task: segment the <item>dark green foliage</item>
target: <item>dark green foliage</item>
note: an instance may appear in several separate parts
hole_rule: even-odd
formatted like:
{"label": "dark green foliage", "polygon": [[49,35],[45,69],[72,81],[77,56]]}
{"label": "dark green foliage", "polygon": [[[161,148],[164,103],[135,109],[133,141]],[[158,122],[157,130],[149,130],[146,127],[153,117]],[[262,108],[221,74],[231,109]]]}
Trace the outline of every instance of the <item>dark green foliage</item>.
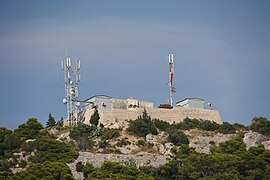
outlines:
{"label": "dark green foliage", "polygon": [[222,122],[224,123],[219,126],[219,130],[218,131],[224,134],[230,134],[231,132],[231,134],[236,132],[234,126],[230,124],[227,122]]}
{"label": "dark green foliage", "polygon": [[140,146],[145,146],[146,144],[147,143],[143,140],[138,140],[138,143],[136,143]]}
{"label": "dark green foliage", "polygon": [[3,157],[7,157],[5,158],[11,157],[11,156],[20,146],[21,145],[21,141],[19,137],[14,133],[12,133],[12,131],[5,129],[7,130],[2,129],[2,131],[0,135],[1,142],[0,143],[0,158]]}
{"label": "dark green foliage", "polygon": [[153,119],[153,122],[156,127],[160,130],[163,131],[167,131],[167,130],[170,126],[170,124],[168,122],[157,119]]}
{"label": "dark green foliage", "polygon": [[153,180],[153,177],[150,176],[145,174],[140,171],[135,167],[131,166],[132,167],[122,165],[122,164],[115,162],[113,162],[105,161],[101,167],[101,168],[98,169],[87,174],[87,180],[94,179],[116,179],[114,180],[121,179],[143,179],[148,180],[146,179]]}
{"label": "dark green foliage", "polygon": [[130,122],[129,127],[128,126],[127,131],[131,133],[141,137],[145,137],[147,134],[151,134],[156,135],[158,134],[157,129],[153,122],[152,122],[151,118],[147,113],[145,109],[141,117],[140,115],[136,120]]}
{"label": "dark green foliage", "polygon": [[99,134],[99,130],[94,126],[90,126],[85,124],[79,123],[76,127],[72,127],[74,128],[70,131],[70,135],[75,141],[76,139],[77,145],[78,143],[78,148],[82,150],[91,149],[94,143],[92,139],[95,136]]}
{"label": "dark green foliage", "polygon": [[55,124],[61,127],[63,127],[63,123],[64,119],[62,116],[61,119]]}
{"label": "dark green foliage", "polygon": [[37,180],[35,179],[58,180],[72,180],[73,178],[70,170],[68,166],[63,163],[59,162],[48,162],[48,161],[41,164],[40,163],[36,163],[30,164],[29,169],[28,167],[26,171],[22,171],[15,174],[11,179],[14,180],[30,179]]}
{"label": "dark green foliage", "polygon": [[94,126],[90,126],[82,123],[79,123],[77,126],[73,127],[74,128],[70,131],[70,135],[73,139],[77,140],[79,139],[85,134],[90,137],[94,136],[97,130],[98,129]]}
{"label": "dark green foliage", "polygon": [[200,129],[207,131],[217,131],[225,134],[234,133],[236,132],[234,126],[228,123],[229,122],[225,122],[222,124],[218,124],[215,122],[206,120],[190,119],[187,117],[181,122],[176,124],[172,124],[170,128],[174,128],[184,130],[188,130],[197,128]]}
{"label": "dark green foliage", "polygon": [[12,163],[5,159],[1,160],[0,158],[0,171],[9,171],[9,170],[12,165]]}
{"label": "dark green foliage", "polygon": [[95,170],[94,166],[90,163],[86,163],[85,167],[84,165],[82,172],[83,171],[85,179],[88,175],[89,174],[90,174]]}
{"label": "dark green foliage", "polygon": [[177,124],[176,125],[177,128],[180,129],[184,130],[188,130],[196,128],[201,128],[201,121],[197,119],[190,119],[187,117],[183,120],[184,121]]}
{"label": "dark green foliage", "polygon": [[222,148],[212,154],[201,154],[194,151],[194,149],[187,147],[189,146],[183,145],[173,149],[174,155],[173,159],[167,163],[155,169],[146,168],[146,171],[141,167],[142,171],[147,172],[152,175],[156,179],[229,179],[269,179],[270,175],[269,171],[270,169],[270,163],[265,159],[269,159],[270,155],[270,151],[263,148],[263,146],[254,147],[247,151],[241,142],[232,140],[228,141],[221,144],[220,145]]}
{"label": "dark green foliage", "polygon": [[49,114],[48,121],[46,123],[46,127],[50,127],[55,126],[56,122],[55,119],[51,114],[50,112]]}
{"label": "dark green foliage", "polygon": [[35,155],[30,157],[31,162],[40,163],[47,161],[57,162],[55,161],[66,163],[71,162],[78,157],[78,153],[74,151],[72,151],[71,146],[63,142],[58,141],[54,139],[46,137],[42,137],[42,138],[33,142],[32,141],[31,147],[32,145],[33,149],[36,149]]}
{"label": "dark green foliage", "polygon": [[128,145],[132,144],[131,143],[131,142],[124,138],[122,139],[121,140],[117,142],[116,146],[121,147]]}
{"label": "dark green foliage", "polygon": [[82,162],[78,162],[77,164],[76,162],[76,171],[79,172],[83,172],[84,164],[83,166]]}
{"label": "dark green foliage", "polygon": [[99,148],[105,148],[109,146],[108,142],[105,140],[101,140],[103,141],[99,141],[98,144]]}
{"label": "dark green foliage", "polygon": [[250,126],[250,130],[260,133],[264,135],[269,135],[270,133],[270,121],[267,120],[269,119],[262,117],[254,117],[252,120],[252,124]]}
{"label": "dark green foliage", "polygon": [[236,131],[244,131],[248,130],[248,127],[244,126],[243,124],[235,123],[234,122],[233,126]]}
{"label": "dark green foliage", "polygon": [[201,129],[207,131],[213,131],[218,130],[220,125],[214,122],[210,121],[201,121],[200,128]]}
{"label": "dark green foliage", "polygon": [[1,180],[5,180],[12,179],[10,178],[14,175],[12,174],[14,173],[5,171],[0,171],[0,178]]}
{"label": "dark green foliage", "polygon": [[8,128],[0,127],[0,143],[4,143],[3,142],[8,135],[12,134],[12,131],[7,129]]}
{"label": "dark green foliage", "polygon": [[118,129],[106,129],[100,134],[102,134],[101,137],[102,140],[108,140],[116,138],[120,136],[120,133]]}
{"label": "dark green foliage", "polygon": [[96,108],[95,111],[91,117],[90,119],[90,123],[95,126],[97,126],[99,122],[100,117],[99,116],[98,110]]}
{"label": "dark green foliage", "polygon": [[173,130],[169,133],[168,140],[171,142],[175,145],[178,146],[184,144],[189,144],[189,141],[187,137],[182,131],[178,130]]}
{"label": "dark green foliage", "polygon": [[228,140],[230,141],[223,142],[218,145],[220,146],[214,147],[211,149],[212,154],[213,153],[221,153],[225,154],[223,153],[232,154],[240,154],[246,151],[246,147],[244,143],[240,141],[234,140]]}
{"label": "dark green foliage", "polygon": [[16,129],[14,131],[15,134],[22,139],[34,139],[39,137],[41,132],[40,130],[44,129],[43,128],[42,124],[38,122],[39,121],[35,118],[29,118],[27,122],[22,124]]}
{"label": "dark green foliage", "polygon": [[215,142],[213,141],[209,141],[210,146],[211,145],[215,145]]}

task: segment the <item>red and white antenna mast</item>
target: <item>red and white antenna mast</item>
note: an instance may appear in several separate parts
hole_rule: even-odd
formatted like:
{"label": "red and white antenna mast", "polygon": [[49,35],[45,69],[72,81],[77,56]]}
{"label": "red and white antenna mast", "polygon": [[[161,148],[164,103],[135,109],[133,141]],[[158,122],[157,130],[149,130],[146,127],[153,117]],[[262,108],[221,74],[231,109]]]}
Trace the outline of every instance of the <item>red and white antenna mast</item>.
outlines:
{"label": "red and white antenna mast", "polygon": [[173,106],[173,94],[175,91],[175,90],[173,86],[173,81],[174,69],[173,54],[169,53],[168,57],[169,67],[169,88],[170,96],[169,103],[172,108]]}

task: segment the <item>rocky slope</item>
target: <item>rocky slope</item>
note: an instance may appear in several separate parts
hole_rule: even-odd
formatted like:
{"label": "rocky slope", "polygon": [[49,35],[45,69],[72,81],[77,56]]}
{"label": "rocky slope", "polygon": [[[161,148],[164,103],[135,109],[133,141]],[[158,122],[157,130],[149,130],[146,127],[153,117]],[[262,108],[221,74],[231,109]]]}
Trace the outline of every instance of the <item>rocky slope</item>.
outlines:
{"label": "rocky slope", "polygon": [[[68,164],[73,174],[76,179],[83,179],[83,174],[76,171],[76,163],[81,162],[84,164],[88,162],[93,164],[96,167],[100,167],[105,160],[123,163],[123,164],[128,165],[133,165],[138,167],[143,166],[152,166],[157,167],[167,162],[171,154],[171,150],[174,146],[173,144],[167,141],[168,134],[162,131],[157,135],[148,134],[145,138],[132,136],[128,134],[127,135],[125,131],[121,131],[119,137],[112,139],[108,140],[108,146],[118,154],[112,153],[106,153],[108,149],[106,148],[95,148],[90,151],[92,152],[80,152],[80,154],[76,161],[70,164]],[[238,132],[234,134],[224,134],[212,131],[205,131],[197,129],[192,129],[184,132],[187,136],[189,140],[189,146],[193,147],[197,152],[204,153],[210,153],[211,146],[216,146],[220,143],[232,139],[238,138],[242,138],[248,149],[253,146],[256,146],[260,144],[264,145],[266,149],[270,149],[270,137],[262,135],[258,133],[250,131],[246,132]],[[73,139],[69,137],[69,133],[68,132],[58,135],[58,140],[64,141],[75,144]],[[138,141],[145,142],[145,145],[140,145]],[[100,139],[95,139],[96,142],[100,141]],[[119,145],[119,142],[122,142],[122,145]]]}

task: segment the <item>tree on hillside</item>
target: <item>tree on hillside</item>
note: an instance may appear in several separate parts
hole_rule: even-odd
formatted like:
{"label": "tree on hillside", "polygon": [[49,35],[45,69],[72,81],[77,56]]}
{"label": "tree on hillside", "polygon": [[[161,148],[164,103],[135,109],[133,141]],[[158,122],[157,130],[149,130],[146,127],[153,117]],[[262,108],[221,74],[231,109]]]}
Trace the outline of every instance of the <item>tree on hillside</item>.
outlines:
{"label": "tree on hillside", "polygon": [[50,112],[49,114],[48,121],[46,123],[46,127],[51,127],[55,125],[56,123],[55,119],[51,114]]}
{"label": "tree on hillside", "polygon": [[252,124],[250,125],[250,129],[253,131],[260,133],[264,135],[269,135],[270,133],[270,121],[267,120],[269,119],[262,117],[254,117],[252,120]]}
{"label": "tree on hillside", "polygon": [[137,116],[139,117],[135,120],[130,122],[129,127],[128,126],[127,131],[139,136],[144,137],[148,134],[150,134],[157,135],[158,133],[157,129],[152,120],[150,116],[148,116],[147,111],[144,109],[142,116]]}
{"label": "tree on hillside", "polygon": [[98,125],[100,117],[99,116],[98,110],[96,108],[95,111],[93,115],[92,115],[90,119],[90,123],[96,126]]}
{"label": "tree on hillside", "polygon": [[176,146],[178,146],[184,144],[189,144],[189,142],[188,138],[182,131],[178,130],[171,130],[171,132],[169,132],[168,140],[174,144]]}
{"label": "tree on hillside", "polygon": [[27,122],[20,125],[19,126],[18,128],[14,130],[14,133],[19,136],[19,137],[25,139],[23,138],[28,139],[33,139],[37,138],[38,135],[40,135],[40,130],[44,128],[43,127],[41,123],[35,118],[29,118]]}
{"label": "tree on hillside", "polygon": [[14,174],[14,175],[11,179],[17,180],[18,179],[57,179],[70,180],[74,179],[68,166],[65,164],[61,162],[51,162],[47,161],[43,163],[34,163],[30,164],[28,168],[24,171]]}

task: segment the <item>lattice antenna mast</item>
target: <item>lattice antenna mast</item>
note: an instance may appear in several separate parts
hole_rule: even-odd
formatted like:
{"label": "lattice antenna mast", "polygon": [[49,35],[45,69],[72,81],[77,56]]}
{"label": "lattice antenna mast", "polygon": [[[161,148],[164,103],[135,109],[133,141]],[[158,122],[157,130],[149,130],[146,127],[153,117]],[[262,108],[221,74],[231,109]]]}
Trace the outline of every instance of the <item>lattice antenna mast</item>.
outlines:
{"label": "lattice antenna mast", "polygon": [[[68,125],[71,126],[77,125],[78,121],[79,123],[78,113],[79,107],[80,105],[78,99],[78,87],[80,79],[80,73],[79,75],[80,66],[80,62],[78,59],[77,62],[75,69],[72,68],[71,63],[71,58],[67,56],[62,62],[62,70],[64,71],[65,91],[65,98],[63,99],[63,103],[67,105],[67,111]],[[73,80],[73,79],[75,79],[75,84]],[[75,74],[74,72],[75,70]]]}
{"label": "lattice antenna mast", "polygon": [[173,81],[174,69],[173,54],[168,53],[170,54],[168,55],[169,69],[169,82],[170,80],[169,85],[169,103],[172,108],[173,106],[173,94],[175,91],[175,90],[173,86]]}

